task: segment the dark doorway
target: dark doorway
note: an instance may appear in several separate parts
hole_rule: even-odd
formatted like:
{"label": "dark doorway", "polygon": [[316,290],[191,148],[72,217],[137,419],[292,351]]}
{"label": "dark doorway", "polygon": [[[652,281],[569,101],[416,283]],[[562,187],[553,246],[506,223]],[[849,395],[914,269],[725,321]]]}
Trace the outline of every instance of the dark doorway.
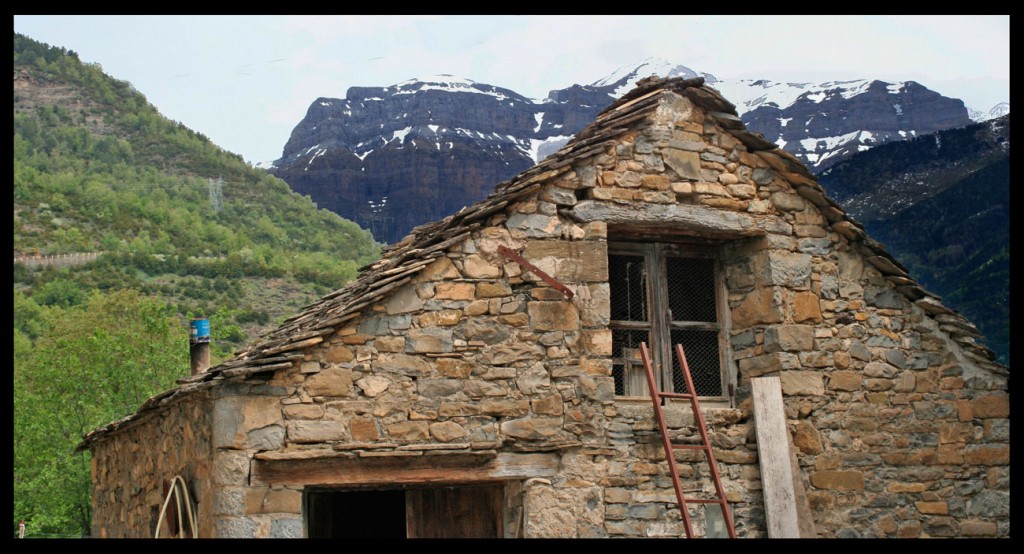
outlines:
{"label": "dark doorway", "polygon": [[405,511],[405,491],[399,490],[378,491],[312,492],[307,495],[308,533],[309,538],[406,538]]}
{"label": "dark doorway", "polygon": [[310,538],[497,538],[503,535],[503,485],[490,485],[417,488],[404,490],[310,491],[306,494],[307,532]]}

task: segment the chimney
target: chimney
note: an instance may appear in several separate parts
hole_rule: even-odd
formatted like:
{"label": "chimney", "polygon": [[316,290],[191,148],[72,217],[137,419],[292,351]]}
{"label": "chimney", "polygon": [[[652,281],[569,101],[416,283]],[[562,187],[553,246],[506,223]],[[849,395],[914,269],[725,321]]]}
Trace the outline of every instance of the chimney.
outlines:
{"label": "chimney", "polygon": [[209,320],[205,318],[196,318],[191,320],[190,325],[190,352],[191,374],[195,375],[203,372],[210,368],[210,327]]}

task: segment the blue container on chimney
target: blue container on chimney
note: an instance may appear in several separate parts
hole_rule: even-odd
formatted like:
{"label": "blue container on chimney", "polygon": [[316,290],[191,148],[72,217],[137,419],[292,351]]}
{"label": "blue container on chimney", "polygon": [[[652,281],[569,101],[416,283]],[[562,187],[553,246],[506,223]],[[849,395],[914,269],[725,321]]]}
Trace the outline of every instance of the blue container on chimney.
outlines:
{"label": "blue container on chimney", "polygon": [[191,320],[190,327],[190,343],[206,343],[210,342],[210,324],[208,319],[204,318],[196,318]]}

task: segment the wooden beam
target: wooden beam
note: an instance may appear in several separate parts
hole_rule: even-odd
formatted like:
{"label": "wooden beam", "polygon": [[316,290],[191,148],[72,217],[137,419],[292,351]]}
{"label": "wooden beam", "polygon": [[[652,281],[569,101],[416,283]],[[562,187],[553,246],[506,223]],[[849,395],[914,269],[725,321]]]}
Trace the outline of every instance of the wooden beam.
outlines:
{"label": "wooden beam", "polygon": [[392,484],[465,483],[552,476],[557,473],[560,457],[555,453],[509,453],[479,452],[434,454],[405,451],[395,451],[393,456],[387,456],[382,453],[372,457],[344,457],[336,456],[302,459],[254,460],[252,484],[271,485],[302,485],[351,486]]}
{"label": "wooden beam", "polygon": [[789,435],[786,422],[779,376],[752,378],[753,409],[768,532],[769,538],[800,538],[798,514],[789,446]]}

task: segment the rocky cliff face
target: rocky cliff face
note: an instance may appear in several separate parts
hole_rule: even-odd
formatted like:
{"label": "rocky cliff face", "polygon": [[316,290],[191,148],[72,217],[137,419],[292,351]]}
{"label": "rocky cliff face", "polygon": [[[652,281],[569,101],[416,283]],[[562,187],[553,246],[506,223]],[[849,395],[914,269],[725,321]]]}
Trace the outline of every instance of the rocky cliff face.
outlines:
{"label": "rocky cliff face", "polygon": [[546,99],[530,99],[510,90],[447,75],[412,80],[388,87],[352,87],[344,99],[320,98],[313,102],[304,118],[296,127],[271,171],[320,205],[369,228],[378,240],[393,244],[417,225],[440,219],[487,195],[496,183],[506,180],[552,153],[597,116],[598,112],[647,75],[702,77],[733,102],[749,130],[760,132],[801,159],[814,171],[821,171],[852,154],[885,143],[971,123],[962,101],[943,97],[914,82],[853,81],[818,84],[759,81],[719,81],[712,75],[654,59],[624,67],[596,82],[551,91]]}

